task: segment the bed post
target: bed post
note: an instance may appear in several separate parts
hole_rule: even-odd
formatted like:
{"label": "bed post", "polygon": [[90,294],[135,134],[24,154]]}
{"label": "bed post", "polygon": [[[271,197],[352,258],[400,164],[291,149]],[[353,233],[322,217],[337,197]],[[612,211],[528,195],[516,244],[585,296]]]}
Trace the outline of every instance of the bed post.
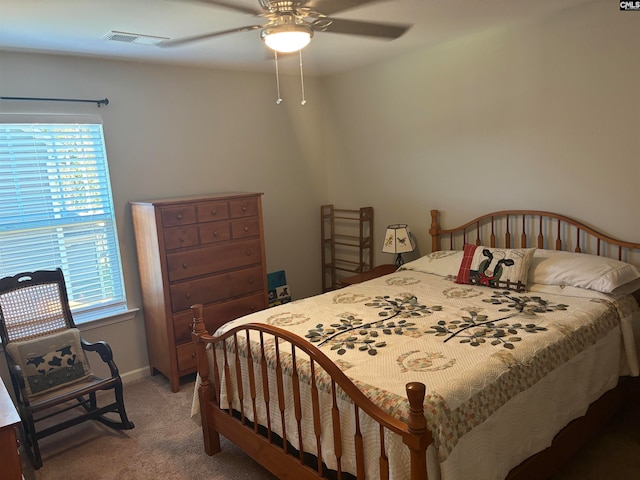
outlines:
{"label": "bed post", "polygon": [[205,451],[208,455],[212,455],[221,451],[220,440],[218,432],[213,430],[211,419],[208,418],[208,405],[213,397],[212,386],[209,379],[209,366],[206,349],[206,345],[201,336],[203,334],[208,334],[202,316],[203,304],[195,304],[190,307],[193,314],[193,320],[192,338],[195,344],[197,359],[197,369],[201,383],[198,389],[198,393]]}
{"label": "bed post", "polygon": [[410,382],[405,386],[410,407],[407,423],[409,432],[412,436],[405,439],[405,443],[410,450],[411,480],[427,480],[426,453],[428,445],[432,443],[433,438],[431,433],[428,429],[426,419],[424,415],[424,401],[426,389],[425,384],[418,382]]}
{"label": "bed post", "polygon": [[431,234],[432,242],[432,252],[438,251],[440,250],[439,241],[439,237],[438,233],[440,229],[439,226],[439,220],[438,218],[439,214],[439,210],[431,210],[431,225],[429,231],[430,236]]}

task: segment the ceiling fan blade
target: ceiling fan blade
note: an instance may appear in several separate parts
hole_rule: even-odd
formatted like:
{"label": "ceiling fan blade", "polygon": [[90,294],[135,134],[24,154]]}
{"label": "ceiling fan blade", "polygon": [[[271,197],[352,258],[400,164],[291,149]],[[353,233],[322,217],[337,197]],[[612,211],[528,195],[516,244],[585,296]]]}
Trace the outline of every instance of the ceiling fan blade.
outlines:
{"label": "ceiling fan blade", "polygon": [[377,3],[385,0],[310,0],[304,4],[304,7],[324,14],[329,15],[344,11],[363,5],[371,3]]}
{"label": "ceiling fan blade", "polygon": [[263,14],[263,10],[256,8],[249,7],[225,1],[217,0],[190,0],[192,1],[196,1],[200,3],[205,3],[219,6],[249,14],[257,16]]}
{"label": "ceiling fan blade", "polygon": [[403,35],[411,26],[405,25],[377,23],[340,19],[330,18],[328,19],[322,19],[322,21],[329,20],[330,22],[327,27],[320,30],[325,32],[358,35],[382,38],[387,39],[396,39]]}
{"label": "ceiling fan blade", "polygon": [[180,38],[161,41],[157,46],[164,47],[171,47],[178,46],[189,43],[202,40],[233,33],[255,30],[264,27],[261,25],[251,25],[227,30],[214,32],[203,34]]}

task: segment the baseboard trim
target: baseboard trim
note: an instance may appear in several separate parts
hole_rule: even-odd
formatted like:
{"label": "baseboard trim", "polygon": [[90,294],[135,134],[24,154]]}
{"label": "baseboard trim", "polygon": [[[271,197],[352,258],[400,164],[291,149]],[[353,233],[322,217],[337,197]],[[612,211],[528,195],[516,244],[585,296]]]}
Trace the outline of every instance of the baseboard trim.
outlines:
{"label": "baseboard trim", "polygon": [[150,372],[149,365],[141,368],[124,373],[120,374],[123,384],[127,384],[144,379],[150,376]]}

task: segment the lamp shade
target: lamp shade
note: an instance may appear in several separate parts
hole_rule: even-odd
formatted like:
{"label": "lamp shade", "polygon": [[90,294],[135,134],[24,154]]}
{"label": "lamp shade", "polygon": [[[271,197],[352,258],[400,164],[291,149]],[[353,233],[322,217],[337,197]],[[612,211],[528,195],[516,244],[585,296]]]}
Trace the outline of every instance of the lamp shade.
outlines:
{"label": "lamp shade", "polygon": [[383,252],[388,253],[394,253],[399,254],[413,251],[415,249],[415,245],[409,229],[406,224],[395,224],[387,226],[383,248]]}

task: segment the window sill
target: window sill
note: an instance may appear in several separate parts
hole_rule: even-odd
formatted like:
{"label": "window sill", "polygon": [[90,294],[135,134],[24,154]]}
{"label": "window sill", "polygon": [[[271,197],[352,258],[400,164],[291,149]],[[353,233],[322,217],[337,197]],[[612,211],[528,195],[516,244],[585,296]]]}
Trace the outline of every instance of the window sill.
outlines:
{"label": "window sill", "polygon": [[[118,309],[117,311],[105,312],[100,317],[84,315],[84,320],[82,314],[73,315],[76,326],[80,331],[87,331],[104,327],[115,324],[132,320],[136,317],[139,308],[134,308],[132,309]],[[0,352],[4,352],[4,346],[0,340]]]}
{"label": "window sill", "polygon": [[86,331],[104,327],[134,319],[140,309],[138,308],[134,308],[130,309],[120,309],[112,311],[106,311],[100,312],[100,316],[96,316],[96,312],[92,312],[92,315],[83,314],[81,313],[73,315],[77,328],[82,331]]}

